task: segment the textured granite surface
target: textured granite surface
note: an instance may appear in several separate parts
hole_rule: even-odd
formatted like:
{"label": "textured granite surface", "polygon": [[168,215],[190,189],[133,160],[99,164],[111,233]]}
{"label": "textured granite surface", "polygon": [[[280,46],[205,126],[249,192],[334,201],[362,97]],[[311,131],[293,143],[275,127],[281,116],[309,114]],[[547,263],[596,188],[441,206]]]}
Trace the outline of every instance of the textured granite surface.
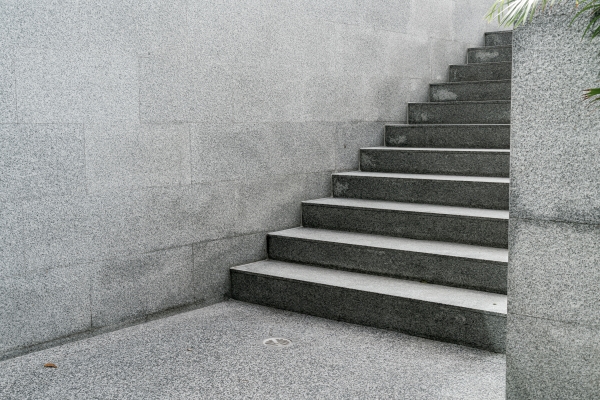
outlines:
{"label": "textured granite surface", "polygon": [[408,123],[411,124],[510,124],[511,102],[503,99],[498,101],[472,102],[448,102],[426,103],[408,103]]}
{"label": "textured granite surface", "polygon": [[[79,51],[76,49],[54,48],[46,46],[33,48],[27,47],[17,47],[15,61],[17,88],[17,117],[19,123],[74,123],[127,120],[137,120],[139,110],[138,65],[137,57],[120,49]],[[59,6],[50,4],[50,12],[58,14],[64,10]],[[39,21],[40,25],[45,22]]]}
{"label": "textured granite surface", "polygon": [[[492,400],[504,398],[505,356],[456,345],[427,340],[389,331],[374,329],[231,301],[202,309],[20,357],[0,363],[0,391],[6,399],[33,398],[62,399],[75,398],[187,399],[191,398],[220,399],[379,398]],[[273,337],[283,337],[293,341],[290,347],[268,348],[261,341]],[[56,364],[58,369],[42,368],[47,361]]]}
{"label": "textured granite surface", "polygon": [[600,317],[598,310],[598,249],[600,216],[598,157],[600,115],[597,108],[583,101],[583,89],[597,86],[599,43],[581,38],[586,22],[584,17],[571,24],[576,11],[575,0],[568,0],[537,16],[531,23],[515,31],[513,63],[513,124],[511,130],[511,218],[509,268],[508,385],[508,399],[594,399],[600,396],[600,366],[598,340]]}
{"label": "textured granite surface", "polygon": [[[379,295],[399,297],[412,301],[434,303],[439,306],[457,307],[470,311],[480,312],[493,317],[505,317],[507,306],[507,297],[501,294],[489,293],[407,280],[401,280],[383,276],[365,274],[273,260],[262,260],[260,261],[231,268],[231,274],[254,275],[270,279],[298,281],[303,283],[320,285],[331,288],[349,289],[354,291],[365,292],[369,295]],[[253,291],[253,287],[241,287],[234,285],[233,292]],[[328,307],[327,302],[315,298],[314,304],[319,304],[319,307]],[[267,297],[273,294],[256,290],[260,297]],[[383,313],[388,318],[396,318],[392,315]],[[295,302],[287,299],[287,305]],[[351,301],[347,306],[354,307]],[[294,307],[303,307],[301,304]]]}
{"label": "textured granite surface", "polygon": [[96,193],[116,189],[140,189],[148,187],[177,187],[191,184],[190,157],[190,125],[165,125],[142,124],[135,122],[118,122],[90,124],[85,125],[85,162],[88,191]]}
{"label": "textured granite surface", "polygon": [[600,341],[598,333],[600,325],[586,325],[567,323],[523,315],[509,314],[507,329],[507,399],[512,400],[530,399],[567,400],[594,399],[600,398]]}
{"label": "textured granite surface", "polygon": [[511,219],[509,234],[510,260],[509,275],[510,313],[530,316],[568,323],[577,323],[585,325],[600,325],[600,313],[598,309],[599,296],[597,282],[600,282],[600,247],[600,226],[574,223],[558,223],[541,220]]}
{"label": "textured granite surface", "polygon": [[600,137],[597,133],[597,128],[600,123],[600,112],[582,100],[584,89],[597,86],[597,55],[600,45],[597,41],[581,40],[582,20],[570,26],[570,17],[564,12],[574,13],[574,2],[569,1],[549,14],[544,14],[531,25],[523,28],[515,36],[515,51],[513,87],[513,111],[515,115],[512,127],[511,210],[516,217],[595,223],[600,223],[600,199],[597,195],[600,179],[597,166],[600,162],[600,157],[597,150],[600,145]]}
{"label": "textured granite surface", "polygon": [[[451,243],[427,242],[373,235],[367,238],[355,233],[345,232],[325,231],[326,235],[316,230],[308,230],[315,234],[298,236],[289,234],[285,231],[269,235],[268,242],[269,259],[279,260],[382,275],[446,285],[502,293],[506,294],[506,261],[497,261],[494,257],[503,250],[480,248],[456,244],[452,247]],[[434,249],[447,247],[437,254],[427,251],[427,245]],[[483,259],[473,259],[468,257],[479,250]],[[444,254],[444,250],[455,250],[452,255]],[[487,251],[491,254],[489,259],[484,259]]]}
{"label": "textured granite surface", "polygon": [[267,237],[266,231],[248,235],[194,244],[193,249],[194,260],[191,283],[196,299],[204,302],[211,303],[225,300],[231,294],[229,268],[267,258],[267,249],[266,245]]}
{"label": "textured granite surface", "polygon": [[18,217],[20,210],[13,204],[9,204],[0,210],[0,268],[8,275],[18,273],[26,269],[26,265],[23,253],[23,249],[24,245],[21,227]]}
{"label": "textured granite surface", "polygon": [[467,54],[467,61],[469,64],[476,63],[485,63],[506,62],[510,62],[512,58],[512,46],[499,46],[497,47],[488,47],[474,48],[468,49]]}
{"label": "textured granite surface", "polygon": [[485,46],[508,46],[512,45],[512,31],[502,31],[498,32],[490,32],[485,34]]}
{"label": "textured granite surface", "polygon": [[[260,179],[267,173],[282,175],[293,175],[336,170],[336,131],[339,124],[331,123],[309,122],[311,123],[270,123],[238,124],[231,126],[224,124],[194,124],[191,128],[191,140],[193,165],[192,170],[193,183],[215,182],[229,180],[243,180]],[[364,132],[360,138],[368,136]]]}
{"label": "textured granite surface", "polygon": [[455,82],[481,81],[496,80],[502,80],[511,79],[511,62],[500,62],[498,63],[472,64],[458,65],[451,65],[449,69],[449,82]]}
{"label": "textured granite surface", "polygon": [[395,174],[351,172],[349,173],[334,174],[332,180],[334,197],[404,202],[490,209],[503,210],[508,209],[509,191],[509,178],[454,176],[407,174]]}
{"label": "textured granite surface", "polygon": [[393,147],[422,147],[445,148],[473,148],[496,149],[509,149],[510,145],[510,125],[387,125],[385,129],[385,145]]}
{"label": "textured granite surface", "polygon": [[345,322],[399,331],[418,336],[504,353],[506,330],[506,296],[502,295],[376,276],[269,260],[238,267],[231,270],[232,286],[234,299]]}
{"label": "textured granite surface", "polygon": [[380,123],[350,122],[351,123],[338,124],[336,131],[337,142],[336,155],[336,169],[340,171],[351,170],[358,170],[359,166],[360,148],[368,146],[381,146],[384,142],[384,124]]}
{"label": "textured granite surface", "polygon": [[361,159],[361,171],[421,174],[436,174],[466,176],[477,176],[508,177],[510,166],[510,152],[506,150],[491,151],[487,150],[476,151],[471,149],[432,149],[420,148],[416,149],[386,148],[363,148],[360,153]]}
{"label": "textured granite surface", "polygon": [[13,123],[17,122],[16,84],[16,80],[14,60],[14,52],[10,49],[4,49],[0,45],[0,124],[5,123]]}
{"label": "textured granite surface", "polygon": [[44,124],[0,124],[0,177],[0,202],[25,200],[31,198],[43,198],[49,196],[76,195],[85,193],[86,178],[84,148],[84,132],[83,125],[78,124],[66,125]]}
{"label": "textured granite surface", "polygon": [[[351,204],[320,202],[304,202],[302,208],[302,214],[303,226],[325,229],[367,233],[403,237],[421,240],[447,241],[452,242],[504,248],[508,247],[508,213],[503,217],[472,217],[454,214],[441,210],[436,214],[433,210],[421,209],[413,211],[409,210],[390,210],[380,207],[379,201],[372,204]],[[332,199],[337,200],[353,200],[351,199]]]}
{"label": "textured granite surface", "polygon": [[312,198],[319,198],[329,196],[331,192],[331,172],[322,172],[313,174],[266,177],[256,181],[250,181],[236,184],[236,219],[230,230],[237,236],[251,233],[277,230],[279,226],[292,227],[301,225],[301,202],[308,192]]}
{"label": "textured granite surface", "polygon": [[186,246],[144,254],[140,256],[134,256],[93,264],[94,274],[91,293],[92,309],[91,319],[93,328],[114,325],[160,311],[194,302],[194,290],[192,276],[193,255],[191,246]]}
{"label": "textured granite surface", "polygon": [[499,100],[510,100],[511,96],[511,82],[508,80],[500,81],[464,82],[457,82],[437,84],[430,85],[430,101],[434,102],[449,101],[476,101]]}
{"label": "textured granite surface", "polygon": [[0,346],[0,354],[7,352],[19,347],[31,345],[91,329],[91,300],[92,272],[90,268],[82,268],[78,266],[71,266],[34,273],[16,275],[5,277],[0,281]]}
{"label": "textured granite surface", "polygon": [[[114,309],[95,307],[102,326],[129,318],[145,319],[145,313],[191,301],[222,298],[226,286],[219,272],[228,263],[257,253],[255,244],[235,246],[230,259],[217,258],[214,265],[164,254],[236,238],[300,225],[300,201],[331,195],[331,171],[357,169],[359,147],[381,145],[384,122],[405,121],[406,101],[425,101],[428,82],[444,80],[448,64],[463,62],[466,48],[483,44],[483,31],[496,29],[480,19],[491,2],[424,0],[372,0],[353,2],[272,0],[227,2],[178,0],[81,2],[76,0],[0,1],[0,281],[20,279],[18,287],[31,282],[32,301],[7,302],[5,313],[19,315],[27,332],[37,330],[36,319],[53,321],[51,310],[40,316],[42,298],[52,298],[64,285],[53,279],[38,285],[47,272],[67,268],[87,277],[73,284],[73,292],[91,296],[90,281]],[[68,321],[61,327],[35,336],[44,341],[79,333],[82,325]],[[32,343],[28,336],[2,337],[17,349]],[[189,291],[191,266],[203,292]],[[124,277],[122,288],[107,276]],[[91,309],[86,306],[86,319],[91,320]]]}

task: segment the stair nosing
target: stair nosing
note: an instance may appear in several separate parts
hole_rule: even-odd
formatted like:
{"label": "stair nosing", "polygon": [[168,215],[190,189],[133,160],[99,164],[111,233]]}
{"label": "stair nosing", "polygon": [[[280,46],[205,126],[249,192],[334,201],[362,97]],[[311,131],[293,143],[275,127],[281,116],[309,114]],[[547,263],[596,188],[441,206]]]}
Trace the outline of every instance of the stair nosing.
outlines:
{"label": "stair nosing", "polygon": [[436,83],[432,83],[428,85],[432,86],[436,86],[455,85],[460,85],[475,84],[473,83],[479,84],[500,83],[511,83],[512,79],[500,79],[498,80],[491,80],[469,81],[450,82]]}
{"label": "stair nosing", "polygon": [[509,221],[509,210],[502,210],[451,206],[432,204],[399,202],[379,200],[371,200],[337,197],[326,198],[302,201],[302,205],[313,205],[332,208],[340,208],[365,209],[376,210],[384,212],[396,212],[426,215],[447,216],[476,219],[489,219],[501,221]]}
{"label": "stair nosing", "polygon": [[[441,127],[439,126],[448,127],[468,127],[472,126],[483,127],[509,127],[510,129],[511,124],[496,124],[498,123],[490,124],[480,124],[482,123],[476,124],[471,123],[469,124],[429,124],[417,124],[395,123],[384,124],[385,127],[404,127],[417,128],[422,129],[430,127]],[[417,104],[423,104],[421,103],[414,103]]]}
{"label": "stair nosing", "polygon": [[502,45],[500,46],[483,46],[471,47],[467,48],[467,51],[474,50],[484,50],[498,48],[511,48],[514,46],[510,45]]}
{"label": "stair nosing", "polygon": [[417,153],[421,152],[426,153],[433,153],[437,152],[446,153],[480,153],[484,154],[489,153],[495,153],[510,154],[511,149],[501,149],[473,148],[438,148],[430,147],[432,148],[422,147],[398,147],[380,146],[375,147],[367,147],[359,149],[362,150],[375,150],[380,151],[401,152],[405,151]]}
{"label": "stair nosing", "polygon": [[378,172],[354,171],[350,171],[348,172],[341,172],[333,173],[332,176],[344,176],[367,177],[378,179],[384,178],[391,179],[401,179],[424,180],[444,181],[465,182],[492,183],[501,184],[510,184],[510,178],[502,177],[467,176],[431,174],[414,174],[400,173]]}
{"label": "stair nosing", "polygon": [[[231,270],[241,273],[283,280],[309,283],[327,287],[336,287],[368,293],[372,293],[434,304],[438,304],[492,315],[506,315],[507,296],[506,295],[428,283],[347,271],[296,263],[272,260],[264,260],[231,268]],[[459,302],[461,295],[470,297],[469,301],[485,301],[491,303],[496,303],[495,306],[467,305],[468,301]],[[290,275],[287,270],[293,269],[310,274],[312,279],[303,279],[303,277]],[[256,271],[251,268],[265,265],[272,269],[268,271]]]}
{"label": "stair nosing", "polygon": [[493,64],[508,64],[512,65],[512,61],[493,61],[491,62],[481,62],[477,63],[457,64],[450,64],[449,67],[464,67],[479,66],[483,66]]}
{"label": "stair nosing", "polygon": [[[301,240],[316,243],[333,243],[364,248],[381,249],[410,253],[415,253],[452,258],[459,260],[465,260],[504,265],[508,265],[508,249],[481,246],[459,243],[406,238],[364,233],[340,231],[325,229],[302,227],[298,227],[270,233],[267,236]],[[335,239],[326,238],[310,237],[317,234],[339,236]],[[485,252],[497,253],[486,257],[476,254],[478,250]],[[405,243],[404,247],[391,245],[395,243]],[[360,240],[370,240],[374,243],[360,243]],[[416,245],[416,249],[408,248],[410,244]],[[304,232],[304,235],[293,235],[297,232]],[[470,256],[465,254],[469,251],[473,252]],[[440,247],[447,251],[439,251]]]}
{"label": "stair nosing", "polygon": [[[408,105],[415,104],[440,105],[445,105],[472,104],[507,104],[511,103],[511,100],[467,100],[463,101],[453,101],[431,102],[409,102]],[[504,125],[510,125],[509,123]],[[487,125],[485,124],[479,124],[482,125]],[[470,125],[475,125],[474,123]]]}
{"label": "stair nosing", "polygon": [[503,35],[509,34],[513,34],[513,30],[500,30],[498,31],[484,32],[484,36],[498,34],[505,34]]}

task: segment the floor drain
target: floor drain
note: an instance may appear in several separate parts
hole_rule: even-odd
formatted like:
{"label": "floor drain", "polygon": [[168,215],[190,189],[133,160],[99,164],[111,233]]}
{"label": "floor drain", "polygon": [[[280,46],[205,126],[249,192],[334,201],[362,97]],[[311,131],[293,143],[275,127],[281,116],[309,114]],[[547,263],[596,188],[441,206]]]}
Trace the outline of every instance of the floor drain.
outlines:
{"label": "floor drain", "polygon": [[271,347],[277,347],[277,348],[290,346],[292,344],[291,340],[283,338],[268,338],[270,339],[265,339],[263,342],[264,345]]}

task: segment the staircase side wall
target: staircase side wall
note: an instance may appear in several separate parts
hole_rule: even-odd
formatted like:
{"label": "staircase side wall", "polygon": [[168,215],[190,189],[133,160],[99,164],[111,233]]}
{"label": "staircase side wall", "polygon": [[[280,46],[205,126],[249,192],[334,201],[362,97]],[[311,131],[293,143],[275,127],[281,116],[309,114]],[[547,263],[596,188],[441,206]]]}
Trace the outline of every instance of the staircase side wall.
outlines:
{"label": "staircase side wall", "polygon": [[585,399],[600,398],[600,204],[600,107],[583,101],[583,89],[600,86],[599,63],[600,41],[581,40],[584,26],[582,20],[570,25],[575,9],[574,0],[563,5],[539,16],[530,24],[515,30],[513,40],[512,118],[511,137],[511,186],[510,209],[511,214],[508,299],[509,303],[507,350],[507,387],[508,399]]}
{"label": "staircase side wall", "polygon": [[0,358],[72,335],[122,326],[164,313],[219,302],[229,295],[229,267],[265,258],[265,233],[300,225],[300,201],[330,195],[331,172],[358,168],[358,147],[382,144],[382,126],[387,121],[405,121],[406,102],[425,100],[429,81],[445,81],[448,63],[463,63],[466,46],[482,44],[483,30],[495,30],[481,19],[493,0],[289,0],[25,1],[0,0]]}

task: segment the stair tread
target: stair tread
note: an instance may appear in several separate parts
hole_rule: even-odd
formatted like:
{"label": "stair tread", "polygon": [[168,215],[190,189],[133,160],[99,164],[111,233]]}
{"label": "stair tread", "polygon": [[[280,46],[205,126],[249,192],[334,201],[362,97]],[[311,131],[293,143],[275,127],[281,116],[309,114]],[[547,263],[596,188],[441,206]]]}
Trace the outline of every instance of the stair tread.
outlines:
{"label": "stair tread", "polygon": [[[464,85],[483,84],[492,84],[501,83],[510,84],[512,80],[508,79],[502,79],[500,80],[492,80],[470,81],[451,82],[435,83],[431,83],[430,86],[449,86],[447,85],[456,86]],[[479,63],[482,64],[486,64],[484,63]]]}
{"label": "stair tread", "polygon": [[454,153],[458,152],[479,153],[505,153],[510,154],[510,149],[491,149],[469,148],[436,148],[414,147],[392,147],[378,146],[376,147],[369,147],[361,148],[361,150],[375,150],[379,151],[406,152],[445,152]]}
{"label": "stair tread", "polygon": [[388,123],[384,126],[395,127],[414,128],[421,129],[425,129],[439,127],[456,127],[461,128],[474,126],[477,127],[491,127],[495,126],[504,127],[510,127],[511,124],[434,124],[420,125],[401,123]]}
{"label": "stair tread", "polygon": [[334,197],[302,201],[302,222],[306,226],[268,233],[269,259],[231,268],[233,298],[339,320],[399,330],[418,335],[503,352],[505,348],[507,301],[506,290],[506,271],[508,264],[508,175],[512,56],[511,31],[486,33],[485,45],[467,49],[466,65],[451,65],[447,82],[430,84],[428,98],[435,101],[408,103],[407,123],[386,124],[385,145],[361,148],[360,161],[363,171],[337,172],[332,177]]}
{"label": "stair tread", "polygon": [[511,29],[507,29],[505,30],[500,30],[496,31],[484,32],[484,35],[488,35],[505,34],[512,34],[513,32],[513,30]]}
{"label": "stair tread", "polygon": [[483,62],[467,64],[451,64],[448,66],[453,67],[480,67],[493,64],[510,65],[512,65],[512,61],[492,61],[490,62]]}
{"label": "stair tread", "polygon": [[367,247],[422,253],[453,257],[474,259],[504,263],[508,263],[508,249],[503,249],[456,243],[425,240],[420,240],[397,237],[351,232],[300,227],[271,233],[268,235],[282,237],[302,239],[313,241],[330,242]]}
{"label": "stair tread", "polygon": [[[438,105],[455,105],[478,104],[507,104],[511,103],[511,100],[468,100],[464,101],[454,101],[432,102],[410,102],[407,104],[417,104]],[[467,124],[470,125],[491,125],[489,124]],[[445,125],[443,124],[437,124],[440,125]],[[499,124],[493,124],[496,125],[501,125]],[[503,124],[506,125],[508,124]]]}
{"label": "stair tread", "polygon": [[478,208],[461,207],[418,203],[407,203],[390,201],[357,199],[351,198],[338,198],[330,197],[321,199],[302,201],[303,204],[357,208],[385,210],[429,214],[436,214],[480,218],[486,218],[504,220],[509,220],[509,210],[497,210]]}
{"label": "stair tread", "polygon": [[332,269],[272,260],[261,261],[232,268],[232,271],[312,283],[319,285],[337,287],[398,297],[480,311],[485,313],[506,315],[507,311],[507,296],[505,295],[426,283]]}
{"label": "stair tread", "polygon": [[393,173],[375,172],[353,171],[348,172],[341,172],[333,174],[335,176],[347,176],[366,177],[379,178],[402,179],[429,180],[451,181],[495,183],[508,184],[510,183],[510,178],[498,177],[463,176],[449,175],[419,174]]}
{"label": "stair tread", "polygon": [[512,45],[504,45],[500,46],[484,46],[470,47],[466,50],[490,50],[498,48],[512,48]]}

